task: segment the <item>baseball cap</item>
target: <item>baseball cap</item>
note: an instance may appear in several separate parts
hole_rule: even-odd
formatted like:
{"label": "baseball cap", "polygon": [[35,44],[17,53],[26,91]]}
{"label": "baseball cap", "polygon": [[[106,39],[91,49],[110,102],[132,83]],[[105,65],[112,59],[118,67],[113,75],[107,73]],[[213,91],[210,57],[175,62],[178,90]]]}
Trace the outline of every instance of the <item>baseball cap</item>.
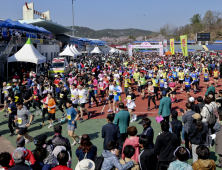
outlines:
{"label": "baseball cap", "polygon": [[16,140],[16,145],[19,147],[23,147],[25,144],[25,139],[22,135],[20,138],[19,136]]}
{"label": "baseball cap", "polygon": [[187,100],[190,102],[194,102],[195,101],[194,97],[191,97]]}

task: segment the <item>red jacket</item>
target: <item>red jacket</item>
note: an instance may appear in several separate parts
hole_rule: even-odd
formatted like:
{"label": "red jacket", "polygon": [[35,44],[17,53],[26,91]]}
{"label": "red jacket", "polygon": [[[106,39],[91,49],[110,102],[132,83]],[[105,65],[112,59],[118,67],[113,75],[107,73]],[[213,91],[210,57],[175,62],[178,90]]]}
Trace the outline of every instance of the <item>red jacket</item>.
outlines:
{"label": "red jacket", "polygon": [[72,170],[72,169],[67,167],[67,166],[58,165],[58,167],[57,165],[54,169],[53,167],[52,170]]}
{"label": "red jacket", "polygon": [[[29,150],[27,148],[25,152],[24,150],[26,157],[25,155],[25,160],[31,163],[31,165],[34,165],[36,160],[35,159],[33,153]],[[12,158],[9,163],[9,166],[14,166],[15,164],[14,160]],[[11,153],[11,157],[13,154],[14,153]]]}

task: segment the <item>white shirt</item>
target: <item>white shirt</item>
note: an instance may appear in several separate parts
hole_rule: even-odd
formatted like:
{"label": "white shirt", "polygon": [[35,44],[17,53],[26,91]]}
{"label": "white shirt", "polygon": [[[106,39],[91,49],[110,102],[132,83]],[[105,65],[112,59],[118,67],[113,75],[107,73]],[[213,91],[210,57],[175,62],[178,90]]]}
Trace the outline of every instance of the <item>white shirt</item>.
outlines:
{"label": "white shirt", "polygon": [[86,103],[86,97],[88,93],[89,92],[84,89],[80,90],[78,90],[79,99],[79,103],[82,104],[82,103]]}
{"label": "white shirt", "polygon": [[76,88],[77,89],[72,90],[74,89],[71,89],[71,99],[73,104],[78,104],[78,98],[77,97],[78,93],[78,89]]}
{"label": "white shirt", "polygon": [[114,85],[109,85],[109,94],[110,96],[113,95]]}

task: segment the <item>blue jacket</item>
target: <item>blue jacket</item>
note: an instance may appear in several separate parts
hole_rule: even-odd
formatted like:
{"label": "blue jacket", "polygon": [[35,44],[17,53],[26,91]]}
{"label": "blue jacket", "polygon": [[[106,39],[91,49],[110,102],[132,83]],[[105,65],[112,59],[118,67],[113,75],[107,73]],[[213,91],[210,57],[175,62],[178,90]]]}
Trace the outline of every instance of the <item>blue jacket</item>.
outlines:
{"label": "blue jacket", "polygon": [[108,150],[104,150],[102,154],[102,155],[104,158],[103,164],[102,165],[101,170],[109,170],[114,167],[118,169],[119,170],[126,170],[130,168],[134,165],[133,161],[130,161],[123,165],[121,164],[116,156],[109,151]]}
{"label": "blue jacket", "polygon": [[107,145],[109,141],[113,141],[117,142],[117,141],[120,137],[120,135],[119,126],[116,125],[112,123],[109,123],[105,125],[102,128],[102,138],[104,138],[104,140],[103,147],[105,151],[106,149],[106,145]]}
{"label": "blue jacket", "polygon": [[88,151],[86,156],[86,158],[85,155],[86,153],[83,153],[83,149],[81,148],[82,149],[77,148],[76,151],[76,155],[78,159],[79,157],[79,161],[83,160],[84,158],[84,156],[86,160],[87,159],[89,159],[93,161],[95,160],[95,156],[97,155],[97,147],[93,145],[92,144],[92,148],[91,146],[89,153]]}

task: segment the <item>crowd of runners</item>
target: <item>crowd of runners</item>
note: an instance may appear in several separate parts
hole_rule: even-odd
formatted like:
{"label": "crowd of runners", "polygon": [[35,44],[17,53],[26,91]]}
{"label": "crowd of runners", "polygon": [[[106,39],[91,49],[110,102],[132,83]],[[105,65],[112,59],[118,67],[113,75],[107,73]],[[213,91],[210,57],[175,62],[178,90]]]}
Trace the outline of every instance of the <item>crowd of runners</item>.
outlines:
{"label": "crowd of runners", "polygon": [[[156,53],[149,54],[135,53],[132,58],[122,54],[90,56],[83,56],[75,60],[71,60],[69,64],[68,71],[63,73],[58,73],[52,78],[46,74],[36,75],[31,71],[24,69],[21,73],[13,75],[9,81],[3,83],[4,103],[4,116],[8,118],[8,126],[12,136],[18,135],[19,140],[24,137],[26,143],[31,142],[38,143],[37,138],[36,140],[28,134],[28,129],[34,122],[39,124],[39,126],[47,126],[52,129],[54,121],[63,122],[68,121],[67,126],[68,134],[73,141],[71,146],[81,143],[82,136],[78,136],[74,133],[77,121],[84,123],[83,115],[87,114],[89,120],[92,115],[87,109],[93,107],[102,107],[96,110],[102,114],[106,113],[110,115],[116,114],[122,109],[123,103],[126,107],[131,117],[130,123],[137,120],[137,114],[133,113],[135,108],[140,99],[147,100],[147,112],[153,109],[158,109],[157,101],[162,99],[165,96],[169,97],[172,103],[178,102],[177,91],[185,91],[187,96],[187,101],[194,94],[198,94],[200,90],[200,82],[204,82],[204,89],[206,92],[205,96],[212,94],[215,101],[218,97],[217,110],[220,113],[222,100],[219,100],[222,92],[218,86],[218,80],[222,75],[222,71],[221,58],[219,54],[196,53],[192,53],[187,57],[183,57],[180,53],[173,56],[169,56],[159,57]],[[50,67],[50,62],[43,67],[45,74]],[[36,116],[42,115],[42,122],[36,122]],[[56,114],[59,109],[62,113],[61,117]],[[218,92],[219,96],[215,95],[215,87]],[[151,108],[151,101],[153,102],[155,108]],[[103,110],[107,104],[109,109]],[[183,148],[184,153],[190,151]],[[111,149],[116,149],[113,143]],[[140,165],[139,169],[145,169]],[[128,165],[125,168],[133,167]],[[209,148],[212,145],[208,143]],[[33,114],[29,111],[32,110]]]}

